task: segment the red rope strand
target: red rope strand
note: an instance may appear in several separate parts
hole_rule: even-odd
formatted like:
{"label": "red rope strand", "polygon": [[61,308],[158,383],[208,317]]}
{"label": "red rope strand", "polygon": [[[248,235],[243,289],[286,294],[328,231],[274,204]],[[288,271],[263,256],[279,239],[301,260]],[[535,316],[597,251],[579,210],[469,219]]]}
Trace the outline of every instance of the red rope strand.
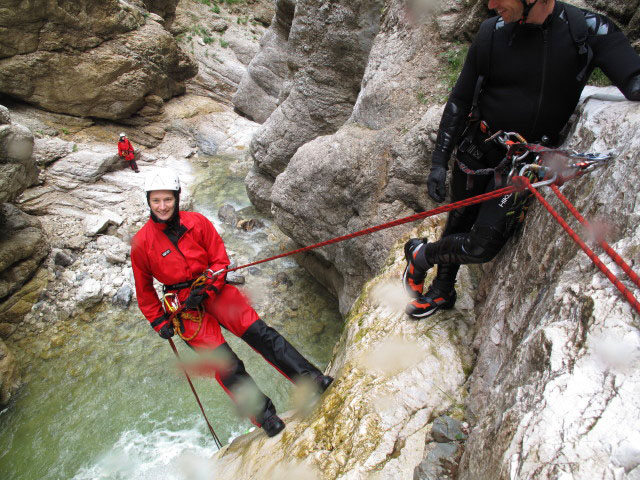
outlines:
{"label": "red rope strand", "polygon": [[[629,277],[639,288],[640,286],[640,278],[622,258],[618,253],[613,250],[607,242],[603,240],[599,240],[598,242],[601,247]],[[552,183],[551,187],[555,194],[566,207],[574,216],[587,230],[591,230],[591,225],[577,210],[571,203],[562,193],[556,185]]]}
{"label": "red rope strand", "polygon": [[393,221],[355,232],[294,250],[264,259],[225,270],[224,273],[234,271],[289,256],[343,241],[415,221],[467,206],[476,204],[514,192],[514,186],[504,187],[504,188],[449,204],[424,212],[419,213]]}
{"label": "red rope strand", "polygon": [[637,312],[640,313],[640,303],[633,295],[609,269],[604,264],[557,212],[542,196],[531,184],[529,180],[525,177],[513,177],[514,184],[519,184],[529,190],[542,204],[569,235],[575,241],[591,260],[614,285]]}

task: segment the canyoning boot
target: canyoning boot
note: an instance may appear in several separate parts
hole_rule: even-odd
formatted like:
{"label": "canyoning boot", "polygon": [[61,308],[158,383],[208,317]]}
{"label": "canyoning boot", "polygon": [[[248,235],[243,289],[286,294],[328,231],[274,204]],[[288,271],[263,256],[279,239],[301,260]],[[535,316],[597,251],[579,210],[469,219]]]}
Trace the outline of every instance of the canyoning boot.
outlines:
{"label": "canyoning boot", "polygon": [[269,437],[273,437],[279,433],[285,428],[285,424],[281,418],[277,414],[273,413],[265,419],[261,426],[267,435]]}
{"label": "canyoning boot", "polygon": [[447,293],[441,292],[430,287],[426,294],[420,296],[407,305],[405,311],[411,318],[419,319],[427,317],[434,314],[440,309],[452,309],[457,299],[457,295],[455,289],[454,289]]}
{"label": "canyoning boot", "polygon": [[423,288],[427,270],[425,270],[416,265],[416,256],[425,245],[425,242],[421,239],[411,239],[405,244],[404,248],[405,256],[407,263],[402,279],[405,290],[410,297],[417,298],[422,295]]}
{"label": "canyoning boot", "polygon": [[334,380],[334,378],[330,376],[324,375],[319,375],[313,379],[315,380],[314,381],[317,386],[317,390],[319,394],[322,394],[331,385]]}

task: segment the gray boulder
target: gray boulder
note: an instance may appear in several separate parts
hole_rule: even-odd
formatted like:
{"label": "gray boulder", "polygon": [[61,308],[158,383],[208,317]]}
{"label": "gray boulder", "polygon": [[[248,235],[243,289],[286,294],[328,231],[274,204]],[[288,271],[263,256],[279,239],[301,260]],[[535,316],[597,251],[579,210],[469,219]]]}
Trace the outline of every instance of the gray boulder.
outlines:
{"label": "gray boulder", "polygon": [[9,110],[4,106],[0,104],[0,125],[4,125],[9,124],[11,123],[11,119]]}
{"label": "gray boulder", "polygon": [[78,149],[75,143],[66,141],[59,138],[37,138],[34,142],[33,155],[36,162],[39,166],[46,166],[73,152],[74,148]]}
{"label": "gray boulder", "polygon": [[3,299],[17,290],[31,278],[42,261],[48,253],[49,249],[44,232],[38,219],[22,212],[16,207],[10,204],[2,204],[0,208],[0,216],[3,220],[0,230],[0,299]]}
{"label": "gray boulder", "polygon": [[103,294],[101,284],[96,280],[92,278],[87,278],[76,292],[75,298],[79,306],[84,307],[89,307],[98,303],[102,300]]}
{"label": "gray boulder", "polygon": [[72,265],[75,260],[73,256],[69,251],[61,250],[56,250],[54,256],[54,264],[59,266],[66,267]]}
{"label": "gray boulder", "polygon": [[[144,9],[128,3],[115,0],[85,0],[63,3],[36,0],[21,8],[3,9],[4,38],[9,39],[0,46],[0,92],[51,111],[78,116],[88,116],[115,120],[129,117],[144,107],[150,93],[165,100],[185,91],[184,81],[197,73],[197,66],[178,46],[173,36],[152,18],[146,18]],[[176,5],[177,1],[151,3],[164,5],[166,15],[171,11],[170,4]],[[67,84],[75,88],[63,88]]]}
{"label": "gray boulder", "polygon": [[5,123],[0,126],[0,203],[11,202],[26,188],[34,184],[38,178],[38,170],[35,162],[32,157],[34,138],[29,129],[21,125]]}
{"label": "gray boulder", "polygon": [[133,294],[133,290],[130,284],[124,283],[117,291],[113,299],[113,303],[120,306],[124,308],[128,307],[131,301]]}
{"label": "gray boulder", "polygon": [[288,74],[287,61],[288,57],[287,44],[295,11],[296,0],[277,0],[274,20],[260,42],[260,50],[251,60],[245,73],[232,100],[235,107],[245,115],[257,122],[263,123],[276,108],[281,89]]}
{"label": "gray boulder", "polygon": [[97,181],[105,172],[117,169],[122,167],[122,163],[113,147],[96,145],[86,150],[82,150],[70,154],[59,160],[50,167],[47,171],[47,175],[55,185],[65,189],[73,189],[82,183],[91,183]]}

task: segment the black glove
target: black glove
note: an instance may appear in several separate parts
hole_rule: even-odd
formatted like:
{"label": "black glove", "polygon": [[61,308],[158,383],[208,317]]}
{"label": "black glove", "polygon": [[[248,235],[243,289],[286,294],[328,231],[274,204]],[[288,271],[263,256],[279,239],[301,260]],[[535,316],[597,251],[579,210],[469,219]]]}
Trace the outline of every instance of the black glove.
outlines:
{"label": "black glove", "polygon": [[439,203],[444,201],[446,194],[446,175],[447,169],[440,165],[432,165],[427,182],[428,194],[434,200]]}
{"label": "black glove", "polygon": [[168,321],[158,332],[161,338],[166,339],[168,339],[174,336],[174,329],[173,325],[169,322]]}
{"label": "black glove", "polygon": [[203,286],[192,289],[189,295],[184,304],[186,309],[197,309],[203,301],[207,296],[206,290],[206,286]]}

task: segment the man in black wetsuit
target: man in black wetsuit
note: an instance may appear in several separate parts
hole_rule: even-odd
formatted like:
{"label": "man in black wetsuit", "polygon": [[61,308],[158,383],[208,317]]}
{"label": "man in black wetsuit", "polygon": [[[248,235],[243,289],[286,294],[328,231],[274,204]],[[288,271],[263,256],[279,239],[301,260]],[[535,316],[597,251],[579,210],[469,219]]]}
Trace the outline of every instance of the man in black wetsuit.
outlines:
{"label": "man in black wetsuit", "polygon": [[[501,166],[494,172],[504,157],[505,149],[494,142],[484,143],[489,133],[498,131],[517,132],[530,142],[556,146],[561,132],[576,106],[587,79],[595,67],[599,67],[629,100],[640,100],[640,59],[623,34],[607,17],[583,10],[555,0],[489,0],[488,6],[500,15],[484,22],[471,46],[462,71],[446,105],[440,124],[427,184],[429,196],[439,203],[445,199],[447,162],[456,148],[456,158],[451,181],[451,200],[457,201],[497,189],[503,172]],[[515,204],[513,194],[450,212],[441,240],[430,243],[422,239],[410,239],[405,246],[407,265],[403,278],[404,287],[414,300],[405,309],[412,318],[422,318],[433,314],[440,308],[452,308],[456,301],[455,282],[460,264],[483,263],[494,258],[513,232],[513,218],[522,217],[522,203]],[[438,265],[436,278],[424,294],[423,285],[427,270]]]}

